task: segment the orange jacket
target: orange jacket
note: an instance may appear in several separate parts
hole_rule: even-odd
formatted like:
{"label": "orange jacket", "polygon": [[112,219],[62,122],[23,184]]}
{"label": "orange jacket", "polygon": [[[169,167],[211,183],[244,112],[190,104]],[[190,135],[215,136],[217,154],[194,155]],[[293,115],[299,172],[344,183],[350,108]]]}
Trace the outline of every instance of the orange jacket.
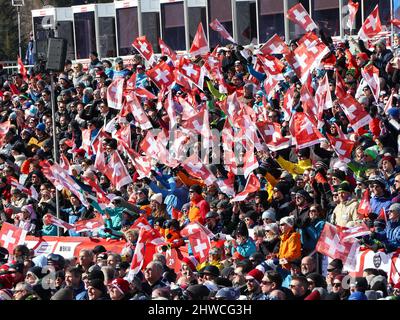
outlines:
{"label": "orange jacket", "polygon": [[202,196],[199,200],[195,201],[191,201],[191,203],[188,215],[190,222],[197,221],[202,224],[204,224],[206,215],[210,210],[209,204],[207,202]]}
{"label": "orange jacket", "polygon": [[[301,243],[300,234],[297,232],[289,232],[291,233],[281,235],[281,241],[278,256],[279,259],[285,258],[288,262],[298,259],[301,257]],[[289,268],[289,264],[282,266],[285,268]]]}

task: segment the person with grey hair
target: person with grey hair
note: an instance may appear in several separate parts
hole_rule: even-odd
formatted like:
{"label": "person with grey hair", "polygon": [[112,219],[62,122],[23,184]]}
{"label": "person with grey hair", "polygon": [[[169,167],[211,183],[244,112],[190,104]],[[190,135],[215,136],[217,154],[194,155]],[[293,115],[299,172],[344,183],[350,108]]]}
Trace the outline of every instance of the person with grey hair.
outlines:
{"label": "person with grey hair", "polygon": [[107,259],[107,265],[113,267],[114,269],[116,265],[122,262],[122,260],[121,255],[120,255],[116,253],[109,253]]}
{"label": "person with grey hair", "polygon": [[107,284],[111,282],[116,276],[116,271],[114,267],[109,265],[107,266],[105,266],[101,267],[101,271],[103,272],[104,276],[104,283]]}
{"label": "person with grey hair", "polygon": [[400,247],[400,203],[393,203],[389,208],[387,213],[388,219],[385,230],[382,232],[375,234],[375,238],[381,241],[384,245],[386,252],[391,252],[395,250]]}
{"label": "person with grey hair", "polygon": [[162,280],[163,270],[163,266],[161,262],[157,261],[151,261],[146,267],[144,271],[144,276],[147,283],[153,291],[154,289],[167,287],[166,286],[168,285]]}
{"label": "person with grey hair", "polygon": [[166,283],[175,282],[177,277],[177,276],[173,269],[169,268],[167,265],[166,257],[161,253],[155,253],[153,256],[153,261],[157,261],[161,263],[163,268],[162,279],[162,281]]}
{"label": "person with grey hair", "polygon": [[39,300],[39,298],[35,293],[32,286],[30,284],[23,282],[21,282],[17,284],[14,291],[14,297],[13,295],[14,300]]}
{"label": "person with grey hair", "polygon": [[94,255],[92,251],[88,249],[81,249],[79,253],[78,263],[77,267],[81,268],[83,272],[87,273],[92,265],[94,265],[93,258]]}

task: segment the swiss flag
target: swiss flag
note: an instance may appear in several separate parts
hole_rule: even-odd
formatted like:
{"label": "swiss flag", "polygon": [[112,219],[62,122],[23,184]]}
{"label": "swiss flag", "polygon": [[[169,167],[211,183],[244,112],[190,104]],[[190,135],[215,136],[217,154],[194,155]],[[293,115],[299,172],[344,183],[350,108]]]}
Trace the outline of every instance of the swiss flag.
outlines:
{"label": "swiss flag", "polygon": [[[315,97],[317,104],[318,109],[323,111],[329,109],[333,107],[333,104],[329,84],[327,72],[324,77],[320,83],[316,91]],[[318,117],[319,120],[322,120],[322,114],[319,114]]]}
{"label": "swiss flag", "polygon": [[379,69],[377,68],[372,64],[368,64],[367,66],[361,69],[361,72],[362,76],[367,83],[371,90],[373,94],[376,101],[379,101],[380,86],[379,75]]}
{"label": "swiss flag", "polygon": [[152,166],[151,163],[151,158],[147,156],[142,156],[134,150],[124,145],[125,150],[128,156],[135,168],[140,178],[148,177],[151,173]]}
{"label": "swiss flag", "polygon": [[194,83],[197,86],[201,89],[203,89],[204,73],[202,69],[199,65],[193,63],[188,59],[181,57],[179,61],[178,68],[179,72],[184,76]]}
{"label": "swiss flag", "polygon": [[327,135],[327,136],[334,150],[338,156],[340,160],[341,160],[345,162],[349,162],[351,159],[352,152],[355,142],[347,139],[337,138],[328,134]]}
{"label": "swiss flag", "polygon": [[168,56],[172,61],[175,61],[177,58],[177,56],[174,50],[173,50],[164,42],[162,38],[159,38],[159,45],[161,50],[161,54],[164,55]]}
{"label": "swiss flag", "polygon": [[193,107],[188,101],[181,97],[178,98],[179,103],[182,107],[183,108],[182,113],[182,120],[186,121],[187,120],[192,117],[196,115],[197,112]]}
{"label": "swiss flag", "polygon": [[317,102],[316,104],[314,97],[311,94],[307,87],[308,86],[302,86],[300,90],[300,99],[305,114],[309,116],[312,119],[316,119],[316,115],[318,114]]}
{"label": "swiss flag", "polygon": [[229,173],[228,174],[228,178],[226,179],[217,179],[216,183],[221,191],[229,196],[233,196],[235,195],[234,186],[235,175],[231,172]]}
{"label": "swiss flag", "polygon": [[287,18],[289,19],[296,24],[300,26],[305,30],[307,31],[311,31],[318,28],[317,26],[310,16],[301,3],[299,3],[290,8],[287,12]]}
{"label": "swiss flag", "polygon": [[191,222],[181,230],[181,236],[189,238],[190,245],[194,255],[199,257],[199,264],[207,260],[209,251],[211,248],[211,244],[210,237],[201,225],[197,222]]}
{"label": "swiss flag", "polygon": [[153,48],[151,44],[147,39],[146,36],[139,36],[133,41],[132,46],[134,46],[137,51],[148,61],[152,64],[154,60],[153,54],[154,54]]}
{"label": "swiss flag", "polygon": [[124,79],[120,78],[115,80],[111,83],[107,89],[107,96],[108,106],[111,108],[120,110],[122,107],[123,97]]}
{"label": "swiss flag", "polygon": [[293,116],[290,123],[290,131],[293,137],[296,147],[300,149],[314,145],[321,142],[324,139],[321,133],[317,130],[316,126],[313,122],[309,117],[309,116],[302,112],[296,112]]}
{"label": "swiss flag", "polygon": [[125,185],[133,182],[118,152],[117,151],[113,151],[111,155],[110,160],[107,166],[108,168],[109,169],[104,172],[107,176],[107,177],[114,186],[119,190]]}
{"label": "swiss flag", "polygon": [[82,135],[82,142],[81,146],[83,150],[84,149],[88,155],[92,155],[93,154],[91,144],[91,134],[92,130],[90,129],[81,129]]}
{"label": "swiss flag", "polygon": [[66,230],[74,229],[74,226],[68,223],[63,220],[58,218],[55,216],[51,214],[45,214],[43,217],[44,223],[48,225],[51,224],[65,229]]}
{"label": "swiss flag", "polygon": [[280,60],[273,56],[269,55],[261,56],[263,55],[257,55],[258,58],[262,64],[265,70],[271,75],[275,75],[280,74],[285,66]]}
{"label": "swiss flag", "polygon": [[208,43],[206,37],[203,27],[202,23],[200,22],[198,26],[196,34],[192,43],[192,45],[189,51],[190,55],[194,56],[199,55],[204,55],[208,53],[209,51]]}
{"label": "swiss flag", "polygon": [[359,3],[356,3],[351,0],[349,0],[348,5],[349,14],[347,18],[347,23],[346,25],[348,29],[352,29],[354,24],[356,15],[359,8]]}
{"label": "swiss flag", "polygon": [[345,98],[339,99],[339,103],[347,117],[354,131],[356,131],[360,128],[368,124],[371,120],[370,115],[365,111],[363,107],[355,98],[348,94]]}
{"label": "swiss flag", "polygon": [[202,179],[205,183],[206,185],[210,185],[214,183],[217,179],[216,178],[213,174],[200,160],[196,154],[193,154],[182,162],[181,165],[189,174],[195,177]]}
{"label": "swiss flag", "polygon": [[242,112],[242,107],[238,99],[237,94],[235,91],[234,93],[230,95],[222,102],[221,107],[221,108],[225,114],[233,120],[234,119],[235,119],[238,114]]}
{"label": "swiss flag", "polygon": [[384,113],[387,114],[388,109],[392,107],[393,103],[393,98],[394,92],[392,91],[390,96],[386,104],[385,105],[384,109]]}
{"label": "swiss flag", "polygon": [[225,39],[233,43],[235,43],[235,41],[229,33],[225,28],[219,21],[220,20],[216,19],[209,24],[212,29],[217,32]]}
{"label": "swiss flag", "polygon": [[295,86],[296,85],[292,85],[285,93],[283,101],[283,109],[282,107],[284,114],[284,120],[287,121],[290,119],[294,105],[294,97],[296,89]]}
{"label": "swiss flag", "polygon": [[377,4],[374,9],[371,13],[365,20],[361,28],[358,33],[358,37],[362,40],[365,41],[374,37],[379,33],[382,31],[382,27],[379,15],[379,9]]}
{"label": "swiss flag", "polygon": [[27,232],[27,231],[6,222],[3,222],[0,232],[0,246],[3,247],[12,253],[14,249],[17,245],[24,244],[25,239]]}
{"label": "swiss flag", "polygon": [[24,187],[23,185],[18,182],[15,178],[12,178],[10,182],[11,182],[11,185],[15,187],[31,197],[37,201],[39,196],[34,186],[33,185],[29,188]]}
{"label": "swiss flag", "polygon": [[350,228],[344,227],[338,227],[339,232],[340,230],[342,241],[347,241],[353,238],[359,237],[371,234],[370,228],[364,223],[362,221],[361,225],[355,226]]}
{"label": "swiss flag", "polygon": [[96,181],[91,179],[87,177],[83,177],[83,179],[85,182],[85,183],[89,185],[96,194],[99,203],[107,205],[110,203],[110,199],[107,197],[107,193],[103,191]]}
{"label": "swiss flag", "polygon": [[126,96],[126,101],[124,106],[121,110],[120,116],[126,116],[129,112],[130,114],[131,112],[135,119],[138,123],[141,129],[146,130],[153,128],[153,127],[147,115],[144,111],[139,101],[135,95],[131,93],[130,94]]}
{"label": "swiss flag", "polygon": [[339,228],[327,222],[326,222],[316,246],[316,251],[333,259],[341,259],[344,263],[344,265],[355,266],[356,259],[358,250],[360,246],[357,240],[351,237],[345,240],[344,241],[345,236],[339,229]]}
{"label": "swiss flag", "polygon": [[176,113],[174,101],[172,95],[172,91],[170,91],[167,98],[166,102],[164,103],[164,107],[167,112],[169,119],[169,126],[170,130],[176,127],[177,122],[176,119]]}
{"label": "swiss flag", "polygon": [[378,216],[376,219],[379,220],[384,220],[386,224],[387,222],[387,214],[385,208],[383,208],[379,211]]}
{"label": "swiss flag", "polygon": [[281,126],[279,123],[275,123],[268,121],[258,122],[256,124],[261,135],[268,147],[272,151],[276,151],[288,148],[291,144],[291,138],[283,137],[281,131]]}
{"label": "swiss flag", "polygon": [[169,88],[173,83],[175,79],[174,72],[174,68],[170,65],[167,63],[163,61],[161,61],[151,69],[146,72],[146,73],[152,80],[157,86],[157,87],[161,89],[164,88]]}
{"label": "swiss flag", "polygon": [[18,67],[18,74],[19,72],[22,76],[24,81],[28,81],[28,74],[26,69],[23,63],[21,58],[18,55],[17,59]]}
{"label": "swiss flag", "polygon": [[74,225],[75,230],[78,234],[80,232],[91,231],[104,227],[104,222],[102,216],[98,214],[96,214],[95,218],[86,220],[78,220]]}
{"label": "swiss flag", "polygon": [[336,79],[335,94],[337,98],[341,99],[347,96],[347,87],[343,79],[338,71],[339,70],[335,70]]}
{"label": "swiss flag", "polygon": [[310,37],[310,33],[305,35],[303,41],[294,51],[294,55],[287,55],[289,61],[292,65],[297,75],[300,79],[304,85],[307,81],[311,71],[319,65],[324,56],[330,52],[328,47],[319,39],[314,39],[314,37]]}
{"label": "swiss flag", "polygon": [[275,34],[259,49],[265,55],[279,54],[283,54],[285,55],[291,52],[289,48],[279,35]]}
{"label": "swiss flag", "polygon": [[0,124],[0,138],[5,136],[9,130],[11,124],[9,120],[6,121],[1,123]]}
{"label": "swiss flag", "polygon": [[83,205],[87,207],[89,206],[89,204],[81,189],[80,185],[73,179],[71,177],[66,170],[56,163],[50,166],[42,167],[42,171],[45,176],[58,190],[62,190],[64,188],[70,191],[77,196]]}
{"label": "swiss flag", "polygon": [[260,183],[257,177],[252,173],[251,173],[248,178],[245,188],[239,193],[235,195],[236,196],[231,199],[231,202],[239,202],[245,200],[248,196],[250,194],[255,192],[259,190],[260,186]]}
{"label": "swiss flag", "polygon": [[391,22],[389,23],[391,23],[398,28],[400,28],[400,19],[393,19],[389,21]]}
{"label": "swiss flag", "polygon": [[284,79],[281,73],[276,75],[270,74],[264,81],[264,88],[265,92],[267,92],[269,98],[271,99],[273,94],[274,94],[276,88],[280,81]]}

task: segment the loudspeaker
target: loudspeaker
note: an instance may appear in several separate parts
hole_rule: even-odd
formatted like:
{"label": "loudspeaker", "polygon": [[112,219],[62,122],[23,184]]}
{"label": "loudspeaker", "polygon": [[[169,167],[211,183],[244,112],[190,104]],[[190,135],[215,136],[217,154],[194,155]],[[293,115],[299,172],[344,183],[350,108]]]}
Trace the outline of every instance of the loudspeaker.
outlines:
{"label": "loudspeaker", "polygon": [[49,38],[48,40],[47,61],[46,65],[46,69],[52,71],[61,72],[64,70],[64,66],[66,58],[67,48],[67,42],[65,39],[61,38]]}

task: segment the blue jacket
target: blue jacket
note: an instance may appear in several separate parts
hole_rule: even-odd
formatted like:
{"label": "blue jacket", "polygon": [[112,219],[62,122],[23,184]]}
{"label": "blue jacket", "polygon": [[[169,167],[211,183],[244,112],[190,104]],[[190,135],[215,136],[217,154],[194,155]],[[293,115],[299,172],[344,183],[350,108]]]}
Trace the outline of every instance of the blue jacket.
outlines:
{"label": "blue jacket", "polygon": [[176,187],[175,177],[170,176],[165,180],[165,176],[161,177],[155,176],[161,183],[165,188],[161,188],[154,182],[152,181],[148,184],[151,190],[156,193],[161,193],[163,196],[167,211],[170,217],[172,214],[172,208],[177,208],[175,209],[181,210],[182,206],[189,201],[189,192],[188,187],[184,186],[177,188]]}
{"label": "blue jacket", "polygon": [[312,252],[314,250],[320,235],[325,224],[325,220],[319,220],[303,228],[300,228],[299,231],[301,238],[302,247],[304,250]]}
{"label": "blue jacket", "polygon": [[256,247],[254,241],[250,238],[248,238],[245,242],[239,245],[235,248],[234,246],[232,249],[232,256],[236,250],[240,255],[241,255],[246,258],[249,258],[252,254],[256,252]]}
{"label": "blue jacket", "polygon": [[385,243],[388,251],[394,251],[399,248],[400,248],[400,221],[394,222],[389,220],[384,231],[380,233],[377,233],[377,238]]}
{"label": "blue jacket", "polygon": [[[87,209],[85,206],[81,205],[81,206],[74,210],[71,208],[61,209],[62,212],[68,215],[68,223],[73,225],[74,224],[80,219],[80,217],[86,213]],[[71,236],[75,237],[80,236],[80,233],[74,232],[76,231],[68,230],[69,236]]]}
{"label": "blue jacket", "polygon": [[372,211],[375,215],[376,218],[379,214],[382,208],[383,208],[387,211],[392,203],[390,199],[385,197],[379,197],[373,196],[370,201],[370,203]]}

